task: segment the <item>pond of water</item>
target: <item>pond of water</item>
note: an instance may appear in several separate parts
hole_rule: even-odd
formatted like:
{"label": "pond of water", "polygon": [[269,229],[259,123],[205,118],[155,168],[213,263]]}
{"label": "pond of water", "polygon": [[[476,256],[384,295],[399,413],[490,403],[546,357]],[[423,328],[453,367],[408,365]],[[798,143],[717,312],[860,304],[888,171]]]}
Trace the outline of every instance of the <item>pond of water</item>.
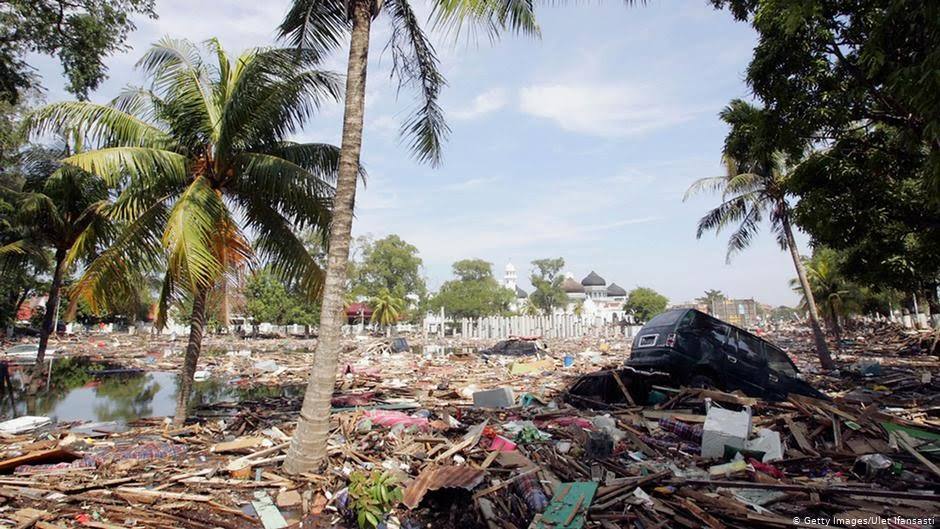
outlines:
{"label": "pond of water", "polygon": [[[27,394],[24,388],[26,381],[22,371],[14,371],[13,380],[16,415],[47,416],[58,421],[114,421],[123,422],[149,417],[172,416],[175,412],[179,381],[178,373],[171,372],[146,372],[115,369],[114,365],[92,362],[82,358],[63,358],[53,362],[50,388],[35,394]],[[256,387],[246,388],[216,379],[195,382],[190,401],[190,407],[225,401],[255,400],[259,398],[300,395],[302,388],[294,386]],[[11,417],[8,395],[4,395],[0,412],[5,417]]]}

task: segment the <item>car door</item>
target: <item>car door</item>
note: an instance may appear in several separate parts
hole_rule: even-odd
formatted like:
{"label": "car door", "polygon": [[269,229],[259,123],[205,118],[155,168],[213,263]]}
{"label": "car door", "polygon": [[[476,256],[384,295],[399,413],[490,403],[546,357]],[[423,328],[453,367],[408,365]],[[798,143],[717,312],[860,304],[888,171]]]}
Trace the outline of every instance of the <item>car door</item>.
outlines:
{"label": "car door", "polygon": [[727,384],[735,389],[740,389],[750,396],[758,397],[763,396],[767,380],[767,364],[761,340],[739,329],[732,329],[726,349],[726,372],[728,376]]}

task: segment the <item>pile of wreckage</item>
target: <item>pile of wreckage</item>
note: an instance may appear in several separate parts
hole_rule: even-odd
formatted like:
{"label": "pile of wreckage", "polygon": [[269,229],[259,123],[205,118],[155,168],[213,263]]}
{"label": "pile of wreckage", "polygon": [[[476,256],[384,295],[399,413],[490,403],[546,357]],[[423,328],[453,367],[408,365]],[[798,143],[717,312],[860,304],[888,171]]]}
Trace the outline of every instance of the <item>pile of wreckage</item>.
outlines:
{"label": "pile of wreckage", "polygon": [[[783,400],[769,401],[716,389],[672,387],[668,380],[650,380],[621,365],[627,352],[604,345],[580,355],[555,352],[551,345],[517,345],[476,353],[458,351],[431,355],[385,349],[349,351],[336,389],[326,471],[318,474],[287,475],[281,468],[300,406],[300,397],[280,397],[240,403],[222,402],[200,407],[185,427],[175,428],[161,418],[142,419],[125,426],[50,424],[22,418],[0,424],[0,522],[22,529],[155,527],[207,529],[349,527],[451,527],[569,529],[585,527],[653,529],[663,527],[711,528],[855,525],[873,527],[930,527],[940,509],[938,357],[885,355],[887,362],[843,360],[840,373],[813,373],[810,378],[831,400],[792,394]],[[522,356],[500,354],[525,348]],[[894,362],[903,357],[916,365]]]}

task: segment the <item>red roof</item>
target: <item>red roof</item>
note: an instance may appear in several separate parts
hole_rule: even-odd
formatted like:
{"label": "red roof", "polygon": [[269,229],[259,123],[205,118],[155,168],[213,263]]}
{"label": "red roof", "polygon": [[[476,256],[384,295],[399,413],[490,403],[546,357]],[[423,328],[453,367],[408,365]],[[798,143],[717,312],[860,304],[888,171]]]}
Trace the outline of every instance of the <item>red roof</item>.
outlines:
{"label": "red roof", "polygon": [[353,317],[357,317],[361,314],[366,317],[372,316],[373,310],[369,306],[364,303],[352,303],[347,307],[346,312],[347,316]]}

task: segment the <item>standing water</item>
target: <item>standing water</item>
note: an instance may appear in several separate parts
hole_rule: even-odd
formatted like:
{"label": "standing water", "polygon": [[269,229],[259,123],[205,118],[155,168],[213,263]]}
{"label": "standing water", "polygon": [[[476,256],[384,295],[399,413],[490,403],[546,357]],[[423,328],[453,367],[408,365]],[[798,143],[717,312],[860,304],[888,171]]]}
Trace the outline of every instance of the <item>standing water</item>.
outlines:
{"label": "standing water", "polygon": [[[141,418],[171,416],[175,413],[179,378],[176,372],[145,372],[137,370],[116,369],[115,366],[79,357],[58,359],[53,362],[49,388],[30,395],[25,389],[28,381],[23,371],[14,371],[13,378],[16,415],[46,416],[58,422],[83,421],[111,421],[126,422]],[[244,388],[216,379],[194,382],[190,407],[225,401],[240,401],[268,397],[298,394],[298,389],[291,387],[266,387]],[[3,416],[11,417],[9,401],[5,399],[0,410]]]}

